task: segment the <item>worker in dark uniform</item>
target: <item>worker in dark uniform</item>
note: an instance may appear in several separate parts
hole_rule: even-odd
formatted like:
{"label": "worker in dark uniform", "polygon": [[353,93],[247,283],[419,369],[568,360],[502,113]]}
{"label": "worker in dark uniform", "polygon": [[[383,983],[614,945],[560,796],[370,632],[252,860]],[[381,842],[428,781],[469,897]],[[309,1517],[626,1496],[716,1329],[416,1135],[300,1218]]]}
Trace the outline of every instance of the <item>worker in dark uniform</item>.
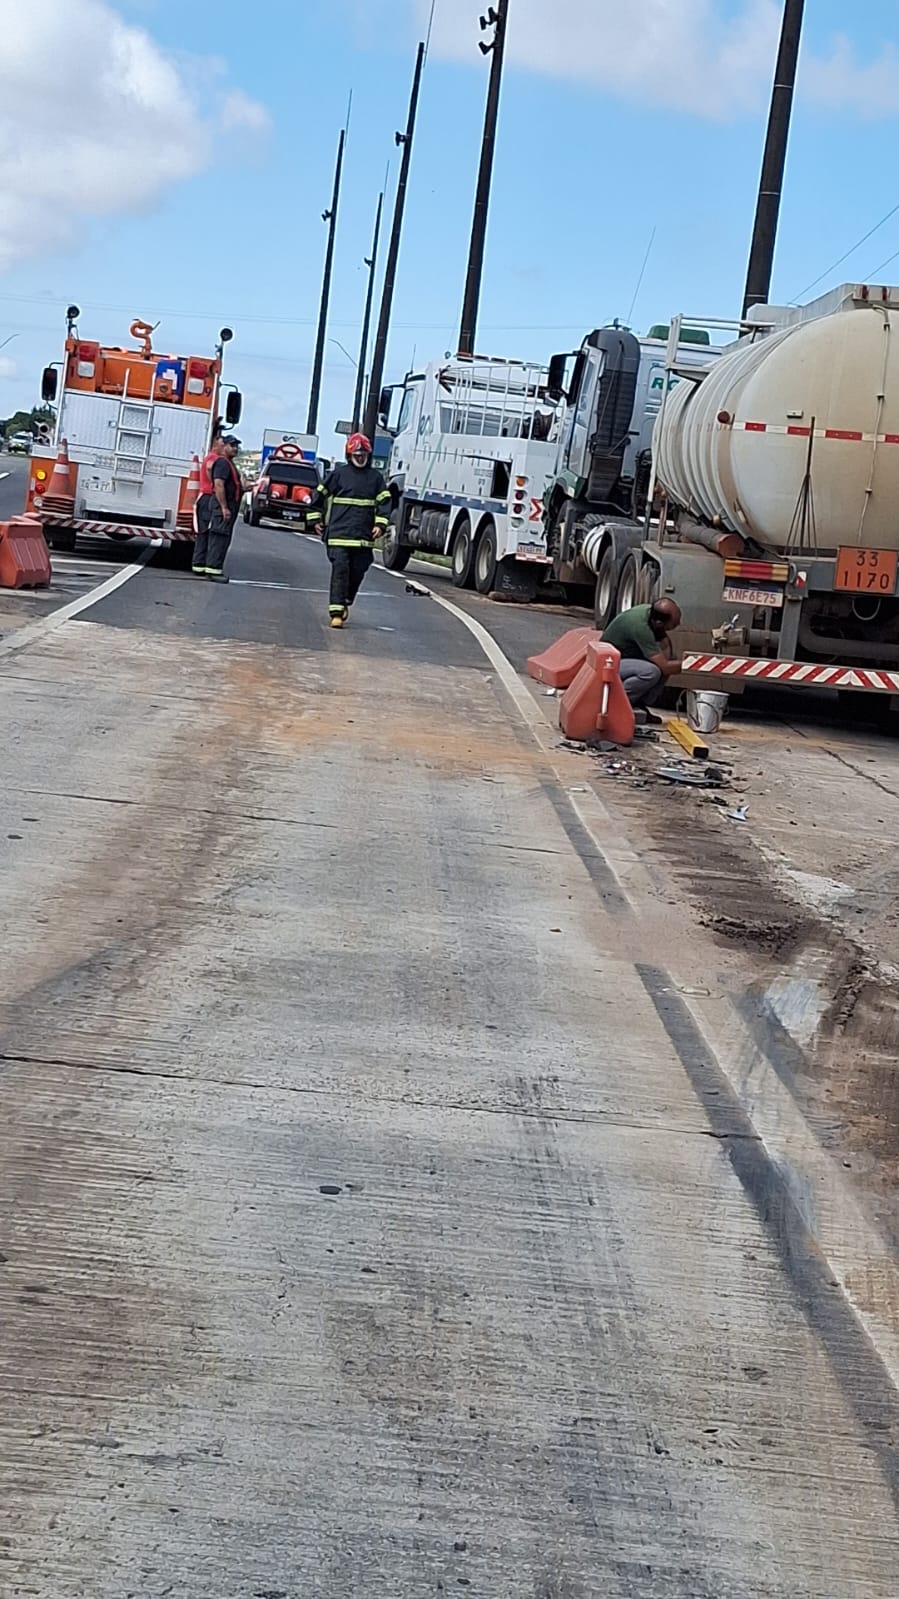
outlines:
{"label": "worker in dark uniform", "polygon": [[243,492],[243,483],[233,461],[241,445],[237,436],[223,435],[221,442],[221,454],[212,465],[210,473],[214,498],[209,519],[206,571],[206,579],[218,583],[229,583],[224,571],[224,564],[238,516]]}
{"label": "worker in dark uniform", "polygon": [[206,577],[209,526],[215,499],[211,474],[212,468],[223,452],[223,440],[220,432],[216,432],[200,465],[200,490],[195,509],[195,539],[192,566],[193,573],[198,576]]}
{"label": "worker in dark uniform", "polygon": [[306,520],[311,531],[319,530],[325,540],[331,567],[329,615],[331,628],[342,628],[373,558],[373,544],[387,529],[391,495],[383,476],[371,463],[372,449],[369,439],[360,432],[350,436],[346,445],[347,463],[333,467],[318,487]]}

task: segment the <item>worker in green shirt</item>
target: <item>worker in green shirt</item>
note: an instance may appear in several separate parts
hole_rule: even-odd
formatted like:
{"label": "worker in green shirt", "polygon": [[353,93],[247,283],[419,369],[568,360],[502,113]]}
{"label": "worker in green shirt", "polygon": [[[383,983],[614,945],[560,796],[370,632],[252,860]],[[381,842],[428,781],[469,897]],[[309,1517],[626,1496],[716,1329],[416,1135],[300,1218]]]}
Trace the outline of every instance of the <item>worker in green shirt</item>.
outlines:
{"label": "worker in green shirt", "polygon": [[660,696],[667,679],[682,671],[682,661],[675,657],[670,636],[681,622],[681,610],[671,598],[661,598],[648,605],[639,605],[621,613],[602,632],[603,641],[614,646],[620,653],[620,678],[628,699],[635,710],[636,719],[641,722],[660,723],[661,719],[648,709]]}

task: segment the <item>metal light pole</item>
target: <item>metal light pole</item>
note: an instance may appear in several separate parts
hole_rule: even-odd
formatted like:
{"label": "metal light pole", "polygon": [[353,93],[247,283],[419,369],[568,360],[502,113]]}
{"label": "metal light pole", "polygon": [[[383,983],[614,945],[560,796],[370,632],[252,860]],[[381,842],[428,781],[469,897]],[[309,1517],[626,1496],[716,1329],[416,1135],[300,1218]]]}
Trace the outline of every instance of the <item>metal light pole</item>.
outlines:
{"label": "metal light pole", "polygon": [[382,191],[378,198],[371,257],[364,259],[369,272],[357,373],[357,379],[352,412],[353,427],[355,431],[361,426],[364,383],[367,354],[379,244],[383,202],[384,196]]}
{"label": "metal light pole", "polygon": [[336,230],[346,132],[345,128],[340,131],[331,206],[329,210],[322,213],[322,220],[329,223],[319,318],[311,383],[307,427],[307,433],[316,434],[317,427],[332,272]]}
{"label": "metal light pole", "polygon": [[509,0],[499,0],[496,7],[491,5],[480,19],[482,29],[494,25],[494,37],[490,43],[478,42],[482,54],[492,54],[484,127],[458,348],[460,354],[473,355],[474,349],[483,265],[506,37]]}
{"label": "metal light pole", "polygon": [[743,303],[743,318],[752,305],[768,303],[776,239],[804,9],[804,0],[785,0],[781,33],[772,94],[756,212]]}
{"label": "metal light pole", "polygon": [[378,325],[373,354],[368,399],[365,412],[364,430],[374,443],[378,419],[379,400],[382,383],[403,220],[420,86],[425,53],[425,43],[420,42],[418,49],[405,134],[396,133],[396,143],[403,151],[394,210],[393,223],[388,252]]}

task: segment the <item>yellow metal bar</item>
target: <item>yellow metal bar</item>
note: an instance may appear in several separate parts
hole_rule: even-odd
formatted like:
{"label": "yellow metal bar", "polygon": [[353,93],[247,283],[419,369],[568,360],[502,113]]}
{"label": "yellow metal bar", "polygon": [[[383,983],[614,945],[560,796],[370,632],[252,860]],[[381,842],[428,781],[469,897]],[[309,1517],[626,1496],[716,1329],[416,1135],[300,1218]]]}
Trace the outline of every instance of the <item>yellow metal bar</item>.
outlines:
{"label": "yellow metal bar", "polygon": [[709,755],[709,748],[687,722],[678,718],[670,718],[666,724],[666,730],[683,748],[690,755],[695,759],[706,759]]}

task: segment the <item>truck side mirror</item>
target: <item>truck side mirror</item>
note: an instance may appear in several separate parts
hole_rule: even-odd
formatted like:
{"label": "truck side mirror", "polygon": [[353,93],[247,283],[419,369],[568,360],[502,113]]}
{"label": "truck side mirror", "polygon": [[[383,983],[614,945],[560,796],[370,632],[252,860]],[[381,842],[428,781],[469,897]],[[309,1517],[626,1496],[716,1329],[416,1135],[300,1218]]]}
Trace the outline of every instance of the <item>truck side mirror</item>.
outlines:
{"label": "truck side mirror", "polygon": [[549,364],[547,386],[547,392],[550,398],[557,400],[566,397],[565,380],[568,357],[566,354],[557,354],[552,356]]}
{"label": "truck side mirror", "polygon": [[58,382],[58,373],[55,367],[49,366],[43,370],[41,392],[44,403],[53,403],[56,398]]}
{"label": "truck side mirror", "polygon": [[242,394],[237,390],[230,390],[227,395],[225,409],[225,421],[229,427],[238,425],[242,411]]}

